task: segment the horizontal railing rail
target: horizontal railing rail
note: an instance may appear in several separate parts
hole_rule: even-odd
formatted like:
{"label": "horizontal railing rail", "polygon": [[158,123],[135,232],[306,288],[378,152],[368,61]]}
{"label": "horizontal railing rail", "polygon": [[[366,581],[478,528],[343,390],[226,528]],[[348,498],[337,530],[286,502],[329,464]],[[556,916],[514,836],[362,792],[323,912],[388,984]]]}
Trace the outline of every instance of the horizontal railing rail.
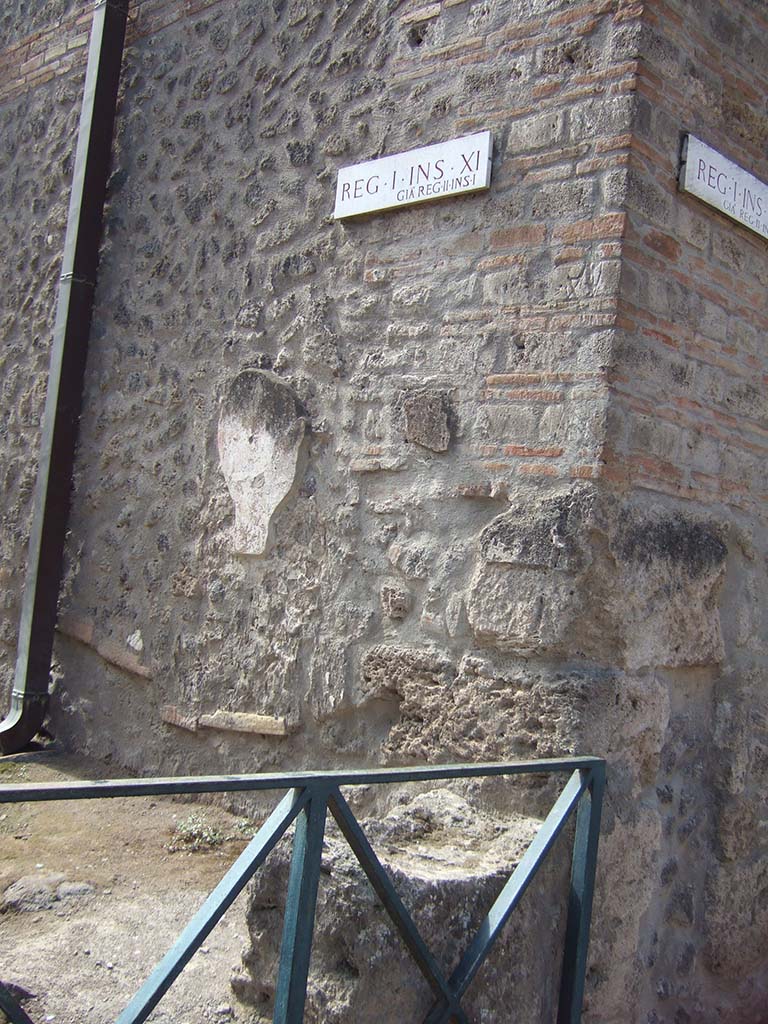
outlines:
{"label": "horizontal railing rail", "polygon": [[[295,824],[275,999],[274,1024],[302,1024],[305,1002],[324,834],[329,810],[433,994],[433,1005],[422,1024],[469,1024],[462,1000],[504,926],[571,816],[576,814],[557,1020],[559,1024],[578,1024],[581,1016],[606,763],[597,757],[571,758],[486,764],[322,772],[275,773],[8,785],[0,785],[0,803],[168,795],[288,790],[284,796],[117,1019],[116,1024],[140,1024],[145,1021],[203,942],[291,825]],[[450,976],[446,977],[426,943],[341,792],[341,787],[566,772],[570,776],[555,804],[480,925]],[[0,983],[0,1006],[12,1024],[34,1024],[8,989]]]}

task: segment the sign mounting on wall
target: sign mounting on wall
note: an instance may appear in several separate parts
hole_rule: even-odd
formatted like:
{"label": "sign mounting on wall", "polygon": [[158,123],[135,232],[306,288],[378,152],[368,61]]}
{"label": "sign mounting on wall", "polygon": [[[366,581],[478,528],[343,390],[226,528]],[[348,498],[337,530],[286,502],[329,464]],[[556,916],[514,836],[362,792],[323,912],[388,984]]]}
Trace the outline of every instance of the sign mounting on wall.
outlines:
{"label": "sign mounting on wall", "polygon": [[334,218],[339,219],[477,191],[489,188],[491,175],[492,137],[490,130],[340,169],[338,175]]}
{"label": "sign mounting on wall", "polygon": [[731,218],[753,230],[764,238],[768,238],[768,185],[693,136],[687,135],[684,142],[679,184],[681,190],[692,194]]}

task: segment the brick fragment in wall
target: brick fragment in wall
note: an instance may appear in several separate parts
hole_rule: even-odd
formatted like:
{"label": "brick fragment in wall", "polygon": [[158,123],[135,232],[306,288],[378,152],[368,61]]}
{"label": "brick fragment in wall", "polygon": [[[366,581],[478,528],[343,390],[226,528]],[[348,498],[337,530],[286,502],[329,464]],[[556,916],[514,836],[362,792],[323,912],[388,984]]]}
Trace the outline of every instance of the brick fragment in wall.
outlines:
{"label": "brick fragment in wall", "polygon": [[199,727],[214,730],[230,731],[272,736],[286,736],[292,731],[285,718],[245,712],[230,712],[219,709],[213,713],[200,715],[197,721]]}
{"label": "brick fragment in wall", "polygon": [[148,680],[153,678],[152,670],[141,662],[136,651],[109,637],[97,639],[93,622],[70,615],[62,615],[57,625],[58,632],[68,636],[93,649],[107,662],[135,676]]}
{"label": "brick fragment in wall", "polygon": [[186,714],[177,707],[173,705],[165,705],[160,708],[160,716],[162,721],[169,724],[190,732],[197,732],[198,725],[198,721],[197,717]]}
{"label": "brick fragment in wall", "polygon": [[405,468],[405,461],[402,457],[390,455],[372,454],[368,455],[364,454],[350,460],[350,470],[354,473],[363,473],[396,472]]}
{"label": "brick fragment in wall", "polygon": [[112,639],[104,639],[96,644],[95,650],[106,661],[131,674],[147,680],[152,679],[152,670],[141,663],[137,655]]}
{"label": "brick fragment in wall", "polygon": [[59,616],[57,623],[57,630],[61,633],[77,640],[86,645],[93,646],[94,632],[93,621],[82,619],[68,614],[64,614]]}

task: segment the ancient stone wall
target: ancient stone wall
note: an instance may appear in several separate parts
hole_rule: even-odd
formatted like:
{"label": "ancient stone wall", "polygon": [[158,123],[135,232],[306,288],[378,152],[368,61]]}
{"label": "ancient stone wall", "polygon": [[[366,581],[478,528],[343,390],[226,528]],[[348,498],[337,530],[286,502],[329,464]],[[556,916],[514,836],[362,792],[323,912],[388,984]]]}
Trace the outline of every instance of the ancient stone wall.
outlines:
{"label": "ancient stone wall", "polygon": [[[766,959],[765,787],[766,779],[766,449],[768,410],[765,397],[768,264],[767,241],[676,188],[682,132],[690,132],[762,179],[768,180],[766,96],[768,72],[763,43],[768,23],[763,4],[647,3],[645,8],[626,207],[628,216],[622,266],[619,338],[615,353],[606,473],[629,510],[630,524],[618,548],[636,567],[625,581],[631,595],[629,609],[644,649],[634,665],[664,693],[665,711],[654,719],[663,737],[655,770],[656,801],[649,792],[636,827],[659,835],[642,860],[648,909],[639,922],[637,951],[638,999],[654,1021],[762,1020],[765,1013]],[[638,621],[638,600],[649,607]]]}
{"label": "ancient stone wall", "polygon": [[[545,494],[568,519],[572,481],[588,480],[598,470],[608,392],[605,377],[617,299],[622,163],[614,154],[629,123],[634,23],[617,9],[582,8],[545,12],[526,6],[458,4],[417,9],[377,4],[323,8],[290,4],[278,13],[217,7],[130,42],[87,389],[60,649],[64,721],[96,750],[114,752],[137,768],[358,759],[491,756],[551,750],[547,737],[521,736],[498,688],[499,673],[516,680],[531,647],[563,652],[567,615],[540,603],[541,569],[552,558],[547,538],[521,559],[503,526],[513,502],[538,507]],[[495,132],[494,184],[490,193],[343,224],[329,219],[337,165],[472,131],[482,126]],[[223,407],[244,373],[291,388],[306,434],[285,468],[294,487],[272,516],[268,550],[257,558],[241,546],[233,491],[222,468]],[[267,716],[276,737],[209,727],[216,712]],[[576,550],[556,570],[561,590],[580,569]],[[453,713],[470,700],[476,715]],[[70,671],[83,683],[67,688]]]}
{"label": "ancient stone wall", "polygon": [[[589,1020],[666,1022],[754,1020],[765,973],[759,831],[764,750],[764,433],[765,242],[676,190],[681,132],[690,130],[766,179],[764,19],[754,4],[546,0],[237,3],[133,3],[84,406],[56,659],[52,728],[67,742],[142,772],[163,773],[595,753],[609,757],[610,775],[587,1003]],[[12,394],[4,406],[0,469],[9,481],[2,530],[3,684],[10,684],[33,464],[84,50],[82,4],[50,9],[59,22],[0,20],[10,49],[0,85],[2,241],[8,260],[19,260],[13,291],[0,297]],[[487,129],[495,139],[490,191],[344,222],[331,219],[337,167]],[[487,811],[499,797],[493,787],[464,794]],[[517,809],[543,811],[546,794],[525,793]],[[715,938],[731,934],[736,960]]]}

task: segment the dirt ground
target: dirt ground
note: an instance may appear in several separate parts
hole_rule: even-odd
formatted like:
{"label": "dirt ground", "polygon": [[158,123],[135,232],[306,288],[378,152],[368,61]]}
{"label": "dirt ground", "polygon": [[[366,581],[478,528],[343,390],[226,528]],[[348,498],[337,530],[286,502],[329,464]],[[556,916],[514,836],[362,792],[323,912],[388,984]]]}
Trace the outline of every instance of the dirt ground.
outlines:
{"label": "dirt ground", "polygon": [[[22,1005],[36,1024],[105,1024],[113,1022],[245,845],[253,825],[217,807],[154,797],[81,801],[0,804],[0,980],[33,994]],[[244,892],[221,920],[148,1020],[184,1024],[253,1020],[249,1010],[235,1001],[228,981],[246,943]],[[0,759],[0,784],[93,779],[125,774],[50,749]]]}

